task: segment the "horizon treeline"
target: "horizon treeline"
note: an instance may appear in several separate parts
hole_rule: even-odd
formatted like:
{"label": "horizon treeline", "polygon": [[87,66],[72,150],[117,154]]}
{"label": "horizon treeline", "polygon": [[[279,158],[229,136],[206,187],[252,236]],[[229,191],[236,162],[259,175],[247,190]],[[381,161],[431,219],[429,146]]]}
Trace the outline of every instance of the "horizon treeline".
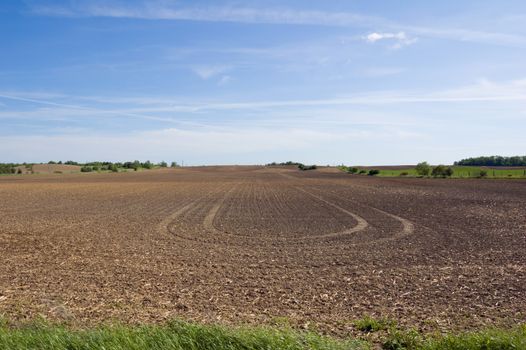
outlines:
{"label": "horizon treeline", "polygon": [[[98,161],[89,162],[83,163],[69,160],[64,162],[60,161],[50,161],[46,163],[0,163],[0,174],[17,174],[17,167],[24,166],[28,167],[34,164],[45,164],[70,165],[79,166],[81,167],[80,172],[103,171],[107,171],[118,172],[119,169],[131,169],[135,170],[142,169],[152,169],[158,167],[168,167],[168,163],[164,161],[158,163],[154,163],[148,160],[144,162],[141,162],[137,160],[133,161],[120,162]],[[178,162],[171,162],[170,167],[179,167]]]}
{"label": "horizon treeline", "polygon": [[498,156],[482,156],[478,157],[474,157],[463,159],[459,161],[454,162],[454,165],[459,166],[526,166],[526,156],[514,156],[510,157]]}

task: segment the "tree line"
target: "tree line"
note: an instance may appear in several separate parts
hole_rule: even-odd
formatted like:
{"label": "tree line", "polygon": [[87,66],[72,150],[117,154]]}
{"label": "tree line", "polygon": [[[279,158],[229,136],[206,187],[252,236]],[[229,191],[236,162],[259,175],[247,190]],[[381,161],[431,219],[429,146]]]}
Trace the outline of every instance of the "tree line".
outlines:
{"label": "tree line", "polygon": [[[117,172],[121,169],[132,169],[136,171],[140,169],[152,169],[158,167],[164,168],[168,167],[168,163],[164,161],[158,163],[154,163],[148,160],[144,162],[141,162],[137,160],[134,161],[118,162],[98,161],[83,163],[69,160],[64,162],[60,161],[50,161],[46,164],[71,165],[80,166],[80,172],[106,171]],[[30,167],[34,164],[20,163],[0,163],[0,174],[12,174],[21,173],[20,169],[17,172],[17,167],[22,166]],[[180,165],[176,162],[171,162],[170,167],[174,168]]]}
{"label": "tree line", "polygon": [[[152,169],[157,167],[164,168],[168,167],[168,163],[164,161],[156,164],[148,160],[144,162],[136,161],[118,162],[91,162],[82,164],[70,161],[65,162],[64,164],[75,165],[81,165],[81,172],[104,171],[118,172],[120,168],[121,169],[132,169],[137,172],[140,169]],[[170,167],[174,168],[179,166],[177,162],[172,162]]]}
{"label": "tree line", "polygon": [[303,171],[309,170],[313,170],[317,169],[317,166],[315,165],[306,165],[302,163],[290,161],[286,161],[288,162],[282,162],[280,163],[274,162],[266,164],[266,166],[297,166],[298,168],[299,169]]}
{"label": "tree line", "polygon": [[474,157],[463,159],[459,161],[454,162],[454,165],[461,166],[526,166],[526,156],[514,156],[510,157],[498,156],[482,156],[478,157]]}
{"label": "tree line", "polygon": [[16,167],[20,165],[21,164],[11,163],[0,163],[0,174],[15,174],[16,172]]}
{"label": "tree line", "polygon": [[442,178],[451,177],[454,173],[453,167],[443,165],[439,165],[432,167],[426,162],[421,162],[416,165],[415,169],[416,173],[420,176],[429,176],[430,174],[434,177],[444,177]]}

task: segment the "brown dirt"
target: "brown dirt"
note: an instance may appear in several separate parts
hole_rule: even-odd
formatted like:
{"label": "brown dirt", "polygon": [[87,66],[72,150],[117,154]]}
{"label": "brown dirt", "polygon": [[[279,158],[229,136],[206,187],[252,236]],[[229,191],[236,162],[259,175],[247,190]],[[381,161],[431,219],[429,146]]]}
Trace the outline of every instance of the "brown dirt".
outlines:
{"label": "brown dirt", "polygon": [[75,165],[53,164],[36,164],[29,166],[20,166],[16,167],[17,171],[20,170],[22,171],[22,174],[49,174],[62,173],[67,174],[80,172],[81,167]]}
{"label": "brown dirt", "polygon": [[242,323],[271,323],[278,317],[287,317],[294,325],[311,327],[346,335],[352,328],[350,321],[368,315],[393,318],[405,325],[427,330],[457,330],[525,321],[526,314],[526,181],[421,179],[359,177],[336,172],[256,167],[203,167],[114,174],[85,174],[62,176],[0,177],[0,314],[16,321],[40,316],[87,326],[101,321],[158,322],[175,317],[207,322]]}

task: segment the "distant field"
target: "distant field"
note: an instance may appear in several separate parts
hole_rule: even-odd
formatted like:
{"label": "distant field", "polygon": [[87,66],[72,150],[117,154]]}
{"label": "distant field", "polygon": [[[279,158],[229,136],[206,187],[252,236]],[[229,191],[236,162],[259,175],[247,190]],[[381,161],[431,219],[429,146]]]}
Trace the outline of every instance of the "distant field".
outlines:
{"label": "distant field", "polygon": [[[486,167],[464,166],[452,166],[454,172],[452,178],[474,178],[479,177],[481,170],[485,170],[487,173],[487,178],[526,178],[526,167]],[[391,177],[406,176],[410,177],[418,175],[415,170],[414,166],[373,166],[371,167],[359,166],[358,169],[368,171],[375,168],[381,172],[376,176],[385,177]]]}
{"label": "distant field", "polygon": [[81,167],[76,165],[54,164],[32,164],[27,166],[23,165],[16,167],[17,173],[20,170],[22,174],[43,174],[64,173],[76,173],[80,172]]}

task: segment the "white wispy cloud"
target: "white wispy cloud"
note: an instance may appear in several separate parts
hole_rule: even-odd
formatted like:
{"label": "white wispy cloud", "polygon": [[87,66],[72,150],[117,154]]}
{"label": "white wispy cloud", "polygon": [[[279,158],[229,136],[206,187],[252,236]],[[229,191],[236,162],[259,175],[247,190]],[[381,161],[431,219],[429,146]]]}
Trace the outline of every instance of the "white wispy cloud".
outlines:
{"label": "white wispy cloud", "polygon": [[365,36],[364,38],[367,42],[372,43],[385,40],[390,41],[395,41],[390,47],[394,49],[397,49],[414,44],[418,41],[418,38],[411,38],[407,36],[405,32],[391,33],[382,33],[374,32]]}
{"label": "white wispy cloud", "polygon": [[192,67],[193,72],[198,75],[201,79],[206,80],[226,72],[230,70],[231,68],[230,66],[220,65],[207,65],[203,66],[198,66]]}
{"label": "white wispy cloud", "polygon": [[[136,97],[122,97],[72,96],[60,95],[62,100],[70,99],[71,103],[56,102],[52,100],[29,98],[24,96],[38,95],[30,92],[9,95],[0,91],[0,99],[18,100],[35,104],[56,107],[61,111],[76,110],[87,115],[115,115],[172,122],[173,119],[156,116],[156,114],[168,112],[177,113],[199,113],[207,111],[262,110],[306,107],[304,108],[321,107],[363,105],[430,103],[489,102],[508,101],[524,102],[526,98],[526,79],[496,82],[481,78],[478,82],[472,84],[434,91],[419,91],[405,90],[369,92],[338,97],[319,99],[295,99],[251,101],[234,101],[188,100],[183,102],[183,98],[171,97]],[[86,101],[124,105],[127,107],[107,108],[102,108],[77,104],[76,101]]]}
{"label": "white wispy cloud", "polygon": [[[380,17],[342,11],[338,12],[318,11],[284,8],[257,8],[222,5],[218,6],[185,7],[165,1],[149,1],[129,3],[106,1],[81,1],[71,2],[67,5],[54,5],[34,3],[30,3],[30,10],[33,14],[47,16],[76,17],[109,17],[154,20],[180,20],[218,22],[234,22],[251,24],[279,24],[306,25],[375,28],[383,28],[390,31],[385,33],[379,32],[370,34],[372,40],[384,34],[399,36],[400,32],[409,32],[419,36],[433,37],[446,39],[500,45],[517,46],[526,47],[526,37],[516,33],[505,33],[475,30],[449,24],[443,27],[435,26],[418,26],[407,23],[399,23]],[[400,47],[414,43],[415,38],[398,38],[399,42],[393,45]]]}
{"label": "white wispy cloud", "polygon": [[[82,161],[97,159],[116,161],[126,159],[149,159],[155,161],[177,159],[191,159],[194,165],[199,162],[210,164],[221,163],[216,159],[227,159],[231,157],[242,160],[245,154],[248,158],[243,163],[254,163],[253,154],[263,154],[267,157],[284,156],[282,151],[301,154],[306,151],[311,154],[332,145],[336,142],[345,143],[349,140],[359,140],[366,142],[374,138],[376,143],[379,139],[392,140],[412,140],[421,136],[402,130],[386,130],[382,132],[375,130],[351,130],[328,132],[299,127],[275,128],[260,128],[230,127],[228,128],[203,128],[192,130],[172,128],[115,135],[80,135],[71,131],[56,135],[0,136],[0,157],[7,160],[16,159],[25,159],[29,161],[46,161],[50,159],[74,159]],[[328,161],[326,156],[323,161]]]}
{"label": "white wispy cloud", "polygon": [[71,16],[110,17],[125,18],[148,19],[181,20],[227,22],[254,23],[293,24],[310,25],[349,26],[349,25],[379,23],[385,21],[376,17],[346,12],[332,12],[297,10],[282,8],[277,9],[230,6],[185,7],[170,5],[165,2],[151,1],[131,5],[103,2],[88,2],[83,1],[74,3],[70,6],[34,4],[31,8],[32,12],[39,15],[56,16]]}
{"label": "white wispy cloud", "polygon": [[[30,98],[23,96],[26,95],[34,95],[30,93],[24,94],[21,96],[4,94],[0,92],[0,98],[17,101],[28,102],[33,104],[51,106],[57,107],[61,110],[68,111],[74,110],[88,115],[103,114],[108,116],[115,115],[142,119],[162,121],[167,122],[171,122],[171,120],[154,116],[139,114],[121,110],[107,110],[86,106],[62,103],[46,100]],[[11,111],[7,116],[14,114]],[[23,114],[28,112],[20,112]]]}
{"label": "white wispy cloud", "polygon": [[228,75],[223,75],[219,81],[218,84],[219,86],[223,86],[228,84],[232,79],[232,77]]}

